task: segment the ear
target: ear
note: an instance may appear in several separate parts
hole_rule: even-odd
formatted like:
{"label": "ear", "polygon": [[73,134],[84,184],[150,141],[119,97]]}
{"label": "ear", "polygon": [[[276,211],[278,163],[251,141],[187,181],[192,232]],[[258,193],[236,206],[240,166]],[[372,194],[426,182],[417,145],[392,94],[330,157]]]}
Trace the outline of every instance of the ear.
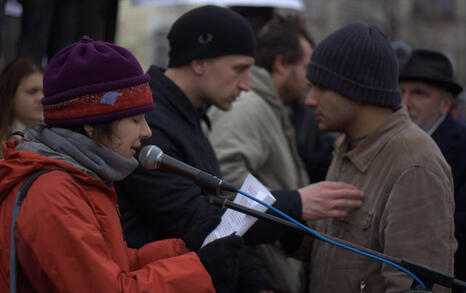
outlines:
{"label": "ear", "polygon": [[272,67],[273,73],[280,75],[286,74],[287,70],[289,67],[289,65],[285,63],[283,59],[283,55],[279,55],[275,57],[273,64],[273,69]]}
{"label": "ear", "polygon": [[441,101],[440,106],[440,110],[442,114],[445,114],[449,112],[451,108],[453,103],[453,99],[455,99],[451,96],[447,96],[449,97],[444,97]]}
{"label": "ear", "polygon": [[191,61],[191,67],[195,73],[196,74],[200,75],[204,74],[205,70],[205,60],[203,59],[195,59]]}
{"label": "ear", "polygon": [[94,127],[92,125],[86,124],[85,126],[84,124],[84,129],[86,133],[87,136],[91,138],[92,138],[94,130]]}

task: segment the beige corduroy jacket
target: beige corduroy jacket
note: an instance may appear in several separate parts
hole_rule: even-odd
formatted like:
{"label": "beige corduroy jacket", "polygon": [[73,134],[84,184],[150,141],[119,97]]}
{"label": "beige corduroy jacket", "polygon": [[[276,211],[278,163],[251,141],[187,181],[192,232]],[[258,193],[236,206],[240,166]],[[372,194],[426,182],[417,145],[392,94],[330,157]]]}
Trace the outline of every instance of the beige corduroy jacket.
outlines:
{"label": "beige corduroy jacket", "polygon": [[[363,207],[353,211],[346,218],[340,219],[322,220],[315,223],[317,230],[395,257],[409,259],[451,274],[453,273],[453,258],[457,245],[454,235],[454,224],[453,220],[454,206],[453,186],[450,168],[433,140],[423,131],[412,123],[404,107],[390,116],[388,120],[358,146],[350,151],[346,151],[347,142],[337,149],[327,176],[327,180],[347,182],[366,192]],[[405,292],[409,290],[413,279],[393,267],[320,241],[314,241],[311,259],[311,269],[310,292],[317,293],[336,292],[340,293],[369,292]],[[449,292],[442,287],[434,287],[434,292]]]}

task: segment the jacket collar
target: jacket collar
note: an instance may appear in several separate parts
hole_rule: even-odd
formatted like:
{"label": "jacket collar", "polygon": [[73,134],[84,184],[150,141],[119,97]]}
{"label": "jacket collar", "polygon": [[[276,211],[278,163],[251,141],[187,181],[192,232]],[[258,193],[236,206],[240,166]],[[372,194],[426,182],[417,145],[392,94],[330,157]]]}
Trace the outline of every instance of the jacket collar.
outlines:
{"label": "jacket collar", "polygon": [[276,88],[272,81],[271,77],[269,73],[266,69],[256,66],[252,66],[250,70],[251,90],[255,92],[260,96],[270,105],[275,109],[283,107],[283,103],[280,98]]}
{"label": "jacket collar", "polygon": [[6,141],[3,145],[4,160],[0,160],[0,202],[8,195],[8,191],[15,186],[22,180],[40,170],[56,168],[65,170],[71,174],[77,179],[87,185],[91,185],[103,191],[103,193],[108,195],[116,203],[116,195],[111,187],[108,186],[100,179],[93,177],[72,165],[67,162],[47,157],[33,151],[20,151],[16,149],[18,145],[18,141]]}
{"label": "jacket collar", "polygon": [[115,181],[119,181],[125,178],[137,168],[138,162],[134,157],[127,158],[98,143],[92,139],[80,133],[69,130],[65,128],[42,128],[36,127],[29,130],[26,134],[27,140],[21,142],[16,148],[18,150],[25,150],[35,152],[41,155],[68,163],[88,174],[91,176],[99,178],[110,187]]}
{"label": "jacket collar", "polygon": [[347,152],[347,146],[349,142],[347,137],[340,147],[336,149],[336,154],[348,158],[363,174],[368,168],[377,155],[386,145],[391,139],[412,124],[405,106],[404,106],[395,112],[381,125],[372,133],[368,135],[366,139],[357,147]]}
{"label": "jacket collar", "polygon": [[206,124],[210,127],[210,122],[205,113],[206,107],[196,110],[186,95],[174,82],[164,75],[164,69],[156,66],[151,66],[147,72],[151,77],[150,84],[154,101],[156,108],[154,111],[157,111],[157,104],[160,103],[164,103],[176,111],[179,115],[181,117],[194,127],[200,127],[200,119],[206,120]]}
{"label": "jacket collar", "polygon": [[[290,117],[289,109],[285,105],[280,97],[268,71],[266,69],[256,66],[252,66],[250,70],[251,86],[251,91],[255,93],[263,99],[270,107],[283,124],[285,130],[288,136],[294,139],[295,133],[294,127],[292,125]],[[245,93],[246,96],[249,93]]]}
{"label": "jacket collar", "polygon": [[452,118],[448,113],[444,120],[438,127],[432,135],[432,137],[438,145],[440,149],[444,152],[453,145],[457,143],[457,141],[466,135],[466,128]]}

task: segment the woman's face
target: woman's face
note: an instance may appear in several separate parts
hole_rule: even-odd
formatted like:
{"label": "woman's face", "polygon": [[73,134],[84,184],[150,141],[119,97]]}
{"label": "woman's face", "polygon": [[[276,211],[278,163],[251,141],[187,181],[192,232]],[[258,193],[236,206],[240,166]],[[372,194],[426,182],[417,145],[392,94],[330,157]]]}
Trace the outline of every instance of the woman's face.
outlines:
{"label": "woman's face", "polygon": [[136,154],[136,150],[141,146],[141,139],[150,137],[152,133],[145,119],[144,113],[137,115],[124,118],[114,123],[112,134],[112,139],[110,142],[104,143],[107,147],[127,158],[131,158]]}
{"label": "woman's face", "polygon": [[16,91],[14,101],[14,119],[21,121],[24,124],[29,127],[36,123],[40,122],[42,119],[42,106],[40,101],[43,96],[43,88],[42,73],[33,73],[24,77],[20,82]]}

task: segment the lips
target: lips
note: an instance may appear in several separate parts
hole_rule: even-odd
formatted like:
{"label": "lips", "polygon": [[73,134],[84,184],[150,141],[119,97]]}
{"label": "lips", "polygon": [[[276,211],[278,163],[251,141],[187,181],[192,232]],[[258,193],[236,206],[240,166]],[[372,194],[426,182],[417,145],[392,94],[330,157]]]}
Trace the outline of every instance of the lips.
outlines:
{"label": "lips", "polygon": [[323,118],[323,117],[319,112],[315,112],[315,116],[316,120],[322,120]]}
{"label": "lips", "polygon": [[137,151],[141,146],[142,145],[138,145],[136,146],[132,146],[131,149],[132,152],[136,153]]}

